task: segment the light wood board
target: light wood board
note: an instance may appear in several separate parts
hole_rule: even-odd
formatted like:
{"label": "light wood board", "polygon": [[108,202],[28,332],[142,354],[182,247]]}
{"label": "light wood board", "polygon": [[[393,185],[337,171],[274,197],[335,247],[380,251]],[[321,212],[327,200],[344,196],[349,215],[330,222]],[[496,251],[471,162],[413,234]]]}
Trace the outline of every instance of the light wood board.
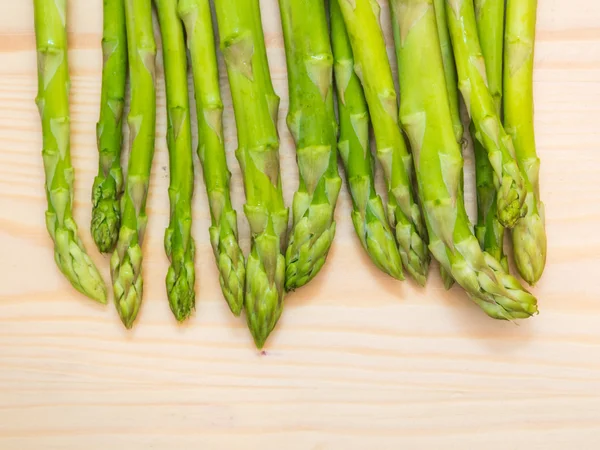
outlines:
{"label": "light wood board", "polygon": [[[163,249],[163,234],[168,221],[168,163],[165,136],[164,86],[160,77],[156,150],[149,201],[149,222],[144,251],[145,300],[134,331],[125,332],[112,305],[99,307],[75,292],[56,269],[45,225],[40,123],[36,107],[36,65],[32,1],[0,1],[0,418],[0,446],[3,450],[76,449],[353,449],[444,448],[529,449],[600,449],[600,3],[590,0],[540,0],[535,73],[536,124],[549,243],[548,265],[544,278],[535,289],[542,314],[518,325],[490,320],[457,288],[446,294],[434,267],[427,289],[420,289],[412,282],[395,282],[377,271],[360,248],[349,218],[350,200],[344,188],[337,208],[338,232],[327,264],[313,284],[287,297],[285,312],[263,355],[255,350],[243,320],[232,317],[221,297],[208,237],[209,213],[199,170],[195,197],[194,234],[197,244],[197,314],[184,326],[177,326],[167,305],[164,284],[167,262]],[[108,281],[108,259],[96,253],[89,234],[90,192],[97,165],[95,128],[99,107],[101,60],[101,0],[70,0],[68,12],[72,85],[72,150],[76,176],[76,215],[87,247]],[[286,199],[290,202],[297,182],[293,145],[284,123],[288,104],[285,62],[276,0],[262,0],[263,16],[274,87],[282,98],[280,114],[281,153]],[[244,201],[239,168],[233,157],[236,131],[223,69],[227,146],[234,179],[233,196],[238,211]],[[384,5],[382,15],[392,55],[388,10]],[[473,204],[472,169],[467,172],[468,201]],[[241,213],[240,224],[246,250],[249,230]]]}

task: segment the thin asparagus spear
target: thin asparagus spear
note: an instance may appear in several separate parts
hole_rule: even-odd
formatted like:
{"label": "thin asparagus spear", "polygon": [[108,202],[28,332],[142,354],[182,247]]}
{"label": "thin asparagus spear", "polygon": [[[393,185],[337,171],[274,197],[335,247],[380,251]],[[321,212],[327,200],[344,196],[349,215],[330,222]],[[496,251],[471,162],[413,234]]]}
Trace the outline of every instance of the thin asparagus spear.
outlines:
{"label": "thin asparagus spear", "polygon": [[335,234],[334,212],[341,185],[337,164],[337,127],[334,109],[332,84],[333,60],[324,0],[279,0],[287,62],[290,106],[286,122],[296,143],[300,183],[293,202],[293,225],[286,254],[286,290],[293,290],[306,284],[317,275],[325,262]]}
{"label": "thin asparagus spear", "polygon": [[514,150],[511,138],[505,131],[496,110],[493,98],[487,86],[486,69],[478,37],[473,0],[446,0],[446,8],[450,33],[458,72],[459,87],[473,121],[476,132],[474,137],[481,142],[486,149],[494,171],[494,183],[497,190],[497,208],[498,218],[504,226],[512,228],[526,212],[525,199],[525,184],[514,157]]}
{"label": "thin asparagus spear", "polygon": [[36,101],[40,113],[43,136],[43,148],[42,152],[45,174],[45,185],[48,207],[46,214],[46,224],[49,233],[54,242],[54,252],[56,264],[66,277],[76,289],[92,299],[106,304],[106,287],[94,264],[88,256],[78,235],[77,226],[72,214],[74,169],[71,164],[70,153],[69,77],[67,54],[66,12],[66,0],[34,0],[34,16],[37,52],[38,56],[38,93]]}
{"label": "thin asparagus spear", "polygon": [[247,264],[247,279],[245,297],[245,307],[249,327],[257,347],[262,348],[268,336],[275,326],[282,312],[284,295],[285,261],[284,252],[289,213],[284,204],[279,166],[279,139],[276,126],[279,100],[274,92],[268,68],[258,0],[216,0],[215,5],[222,51],[224,53],[232,95],[238,135],[238,149],[236,154],[242,168],[246,193],[245,212],[249,222],[252,235],[252,248]]}
{"label": "thin asparagus spear", "polygon": [[398,28],[399,44],[401,103],[400,119],[410,139],[414,153],[418,183],[429,231],[431,251],[435,257],[483,310],[493,318],[510,320],[529,317],[537,312],[536,299],[522,288],[515,278],[506,273],[495,259],[482,251],[472,231],[464,203],[463,184],[463,161],[459,145],[456,141],[453,130],[447,91],[444,81],[444,71],[432,0],[391,0],[394,24]]}
{"label": "thin asparagus spear", "polygon": [[165,77],[167,112],[167,141],[169,153],[170,171],[169,197],[170,201],[170,223],[165,232],[164,245],[170,264],[166,279],[166,286],[171,310],[178,321],[185,321],[195,308],[195,270],[194,266],[195,244],[191,235],[192,217],[191,205],[193,193],[194,177],[190,111],[187,84],[187,58],[183,26],[177,12],[177,2],[173,0],[154,0],[158,16],[162,40]]}
{"label": "thin asparagus spear", "polygon": [[353,50],[355,61],[355,70],[364,88],[374,129],[378,158],[384,170],[388,186],[388,213],[389,219],[395,227],[400,253],[404,266],[420,285],[425,285],[427,277],[430,257],[427,248],[426,232],[420,209],[413,192],[412,181],[413,175],[412,158],[407,149],[398,121],[397,97],[379,18],[380,6],[375,0],[338,0]]}
{"label": "thin asparagus spear", "polygon": [[231,203],[230,190],[230,173],[227,165],[222,124],[223,106],[220,93],[218,68],[210,5],[209,0],[179,0],[178,5],[179,15],[183,22],[186,30],[188,47],[190,52],[194,84],[199,135],[198,154],[202,165],[211,214],[211,225],[209,231],[212,246],[219,272],[219,280],[223,294],[231,310],[236,316],[240,315],[243,307],[245,275],[245,262],[243,253],[238,242],[237,214]]}
{"label": "thin asparagus spear", "polygon": [[528,208],[527,214],[512,231],[512,238],[516,265],[522,277],[530,284],[535,284],[541,277],[546,264],[547,242],[545,227],[544,206],[540,199],[539,182],[540,161],[536,152],[534,127],[533,82],[533,65],[537,4],[537,0],[508,0],[506,24],[504,80],[504,120],[507,131],[512,137],[515,147],[517,160],[526,180],[526,204]]}
{"label": "thin asparagus spear", "polygon": [[146,205],[152,161],[154,153],[156,110],[155,67],[156,47],[153,33],[151,0],[127,0],[125,4],[131,95],[130,111],[127,119],[130,138],[130,153],[127,177],[121,205],[121,224],[116,248],[111,259],[111,268],[116,307],[122,321],[127,328],[131,328],[141,305],[143,291],[142,268],[142,245],[144,233],[147,222]]}
{"label": "thin asparagus spear", "polygon": [[123,190],[123,176],[120,162],[122,139],[122,128],[127,72],[127,44],[124,0],[103,0],[103,37],[102,44],[104,61],[103,65],[100,116],[96,128],[99,156],[99,168],[92,190],[92,211],[91,232],[97,247],[102,252],[112,252],[117,240],[120,221],[119,201]]}
{"label": "thin asparagus spear", "polygon": [[354,58],[339,6],[337,1],[330,1],[330,15],[333,53],[340,127],[339,150],[344,166],[353,204],[352,219],[355,229],[363,247],[379,269],[397,279],[403,279],[402,264],[393,232],[388,223],[381,197],[377,194],[374,182],[374,173],[373,156],[370,150],[369,139],[369,119],[368,108],[360,82],[354,71]]}
{"label": "thin asparagus spear", "polygon": [[444,67],[445,80],[448,93],[454,132],[456,141],[461,143],[463,139],[464,129],[460,112],[460,104],[456,68],[451,40],[449,33],[445,7],[445,0],[434,0],[434,5],[436,17],[436,22],[438,30]]}
{"label": "thin asparagus spear", "polygon": [[[476,167],[476,179],[478,214],[475,232],[482,248],[500,262],[505,270],[508,271],[508,262],[503,250],[504,236],[504,228],[497,218],[497,193],[494,184],[494,172],[486,150],[478,140],[474,139],[474,152]],[[493,98],[497,114],[501,118],[502,88],[502,80],[504,28],[504,0],[475,0],[475,9],[478,33],[482,52],[485,62],[488,87]],[[476,135],[475,126],[471,126],[472,135]]]}

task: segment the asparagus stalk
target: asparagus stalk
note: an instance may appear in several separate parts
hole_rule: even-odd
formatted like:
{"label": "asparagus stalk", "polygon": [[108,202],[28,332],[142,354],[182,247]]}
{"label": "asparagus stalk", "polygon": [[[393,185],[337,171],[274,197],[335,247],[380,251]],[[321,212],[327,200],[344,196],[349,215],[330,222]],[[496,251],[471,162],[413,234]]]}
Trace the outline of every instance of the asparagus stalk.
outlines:
{"label": "asparagus stalk", "polygon": [[337,128],[333,100],[332,76],[333,72],[333,60],[324,0],[279,0],[286,54],[290,105],[287,117],[287,123],[296,144],[300,183],[293,201],[293,224],[286,256],[286,290],[293,290],[306,284],[317,275],[325,262],[335,234],[334,212],[341,184],[337,166]]}
{"label": "asparagus stalk", "polygon": [[121,202],[121,222],[117,244],[111,259],[111,268],[116,307],[122,321],[127,328],[131,328],[141,305],[143,288],[142,271],[142,251],[141,247],[147,222],[146,205],[151,167],[154,151],[156,112],[155,67],[156,47],[153,33],[151,0],[127,0],[125,4],[131,93],[130,111],[127,120],[129,128],[130,152],[127,177],[123,196]]}
{"label": "asparagus stalk", "polygon": [[202,165],[211,214],[210,238],[219,272],[219,280],[223,294],[231,310],[236,316],[240,315],[243,307],[245,275],[245,262],[243,253],[239,245],[238,238],[237,214],[231,203],[230,188],[230,173],[227,166],[222,123],[223,107],[219,84],[219,76],[211,13],[209,0],[179,0],[178,5],[179,15],[183,22],[187,33],[187,43],[190,53],[194,84],[199,135],[198,154]]}
{"label": "asparagus stalk", "polygon": [[40,113],[43,136],[43,148],[42,152],[45,174],[45,187],[48,206],[46,213],[46,225],[54,244],[55,261],[59,268],[75,288],[87,296],[101,303],[106,303],[106,287],[98,271],[86,252],[78,235],[77,225],[72,215],[74,170],[71,164],[70,153],[69,78],[67,54],[66,11],[66,0],[34,0],[34,16],[38,62],[38,93],[36,101]]}
{"label": "asparagus stalk", "polygon": [[498,261],[482,251],[472,231],[464,203],[463,184],[463,161],[459,145],[456,141],[453,130],[447,91],[444,81],[444,71],[433,5],[433,0],[391,0],[394,24],[398,28],[399,44],[401,104],[400,119],[410,139],[414,153],[419,189],[423,203],[430,239],[430,248],[434,256],[482,309],[493,318],[510,320],[529,317],[537,312],[536,299],[522,288],[514,277],[505,272]]}
{"label": "asparagus stalk", "polygon": [[238,148],[236,154],[243,172],[246,195],[245,213],[249,221],[252,238],[252,246],[247,265],[247,279],[244,304],[249,327],[257,347],[262,348],[268,336],[275,326],[282,312],[284,295],[285,261],[284,253],[289,212],[284,204],[279,166],[279,139],[276,126],[279,100],[273,89],[268,67],[258,0],[215,0],[215,6],[222,50],[224,54],[232,96],[238,136]]}
{"label": "asparagus stalk", "polygon": [[527,214],[512,231],[512,238],[516,265],[521,276],[530,284],[535,284],[541,277],[545,267],[547,247],[547,239],[545,229],[544,206],[540,199],[539,184],[539,174],[540,162],[536,150],[534,127],[533,85],[533,65],[537,4],[537,0],[508,0],[507,7],[505,46],[504,87],[504,120],[507,131],[512,137],[515,147],[517,160],[525,178]]}
{"label": "asparagus stalk", "polygon": [[480,141],[487,151],[494,173],[494,182],[497,192],[497,215],[502,225],[510,228],[514,227],[517,222],[526,213],[525,196],[525,184],[514,157],[514,150],[511,138],[505,131],[496,110],[493,98],[488,88],[486,78],[486,68],[478,38],[473,0],[446,0],[446,8],[450,33],[458,71],[459,87],[468,109],[475,128],[475,138]]}
{"label": "asparagus stalk", "polygon": [[387,220],[382,200],[375,190],[373,156],[370,150],[369,137],[369,119],[368,108],[360,82],[354,71],[354,58],[339,6],[337,1],[330,1],[330,16],[333,52],[340,127],[339,150],[345,170],[353,204],[352,219],[355,229],[363,247],[378,268],[396,279],[403,279],[402,264],[393,232]]}
{"label": "asparagus stalk", "polygon": [[109,252],[113,250],[117,240],[120,221],[119,201],[123,188],[123,176],[120,162],[122,139],[122,124],[127,73],[127,45],[124,0],[104,0],[103,5],[103,37],[102,44],[104,61],[103,65],[100,116],[96,128],[99,156],[99,168],[92,190],[92,211],[91,232],[97,247],[102,252]]}
{"label": "asparagus stalk", "polygon": [[457,142],[462,142],[463,138],[464,130],[460,112],[460,104],[456,68],[451,40],[449,33],[445,5],[445,0],[433,0],[436,17],[436,21],[441,48],[444,68],[446,86],[450,105],[453,128]]}
{"label": "asparagus stalk", "polygon": [[[476,182],[478,214],[475,232],[482,248],[500,262],[505,270],[508,271],[508,262],[503,250],[504,236],[504,228],[497,218],[497,193],[494,184],[494,171],[487,154],[486,150],[476,138],[473,143],[476,168]],[[494,101],[498,117],[501,117],[504,26],[504,0],[474,0],[478,34],[482,52],[485,62],[488,87]],[[475,135],[475,130],[473,124],[470,131]]]}
{"label": "asparagus stalk", "polygon": [[195,245],[191,235],[192,217],[191,205],[193,193],[194,177],[190,111],[187,84],[187,58],[183,26],[177,12],[177,2],[173,0],[154,0],[158,16],[162,40],[165,76],[167,112],[167,141],[169,153],[170,173],[169,195],[170,203],[170,223],[165,232],[164,245],[170,264],[166,279],[166,286],[171,310],[178,321],[183,321],[189,317],[195,306],[195,272],[194,263]]}
{"label": "asparagus stalk", "polygon": [[397,98],[391,70],[379,21],[380,7],[376,1],[368,0],[337,0],[340,6],[355,58],[355,70],[363,85],[374,129],[378,158],[383,167],[388,186],[388,215],[390,221],[395,228],[401,256],[404,266],[420,285],[424,285],[428,274],[429,256],[425,226],[412,188],[413,169],[411,156],[407,149],[398,121]]}

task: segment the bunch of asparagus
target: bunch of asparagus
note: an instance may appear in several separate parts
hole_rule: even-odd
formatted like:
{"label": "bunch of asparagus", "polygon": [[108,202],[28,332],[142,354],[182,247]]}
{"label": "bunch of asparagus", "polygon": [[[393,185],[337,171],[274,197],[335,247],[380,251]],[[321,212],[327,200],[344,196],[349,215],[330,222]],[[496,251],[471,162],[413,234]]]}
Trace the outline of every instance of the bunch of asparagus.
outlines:
{"label": "bunch of asparagus", "polygon": [[[244,209],[251,230],[252,244],[247,261],[239,245],[237,215],[232,205],[222,121],[222,106],[215,40],[209,0],[154,0],[162,41],[166,91],[170,218],[164,241],[170,265],[165,281],[170,307],[178,322],[190,317],[195,307],[195,247],[192,235],[193,151],[187,72],[189,50],[198,124],[198,150],[211,212],[210,237],[222,291],[232,313],[239,316],[243,309],[256,345],[262,347],[282,313],[285,293],[309,283],[324,266],[336,232],[335,209],[341,185],[337,164],[338,148],[352,199],[352,222],[362,245],[378,269],[401,281],[405,270],[419,285],[426,285],[431,255],[439,262],[446,287],[456,281],[489,316],[500,319],[527,318],[537,312],[537,302],[509,272],[504,247],[505,228],[510,230],[517,269],[526,282],[534,285],[542,276],[546,254],[543,205],[539,195],[539,167],[533,128],[532,72],[537,1],[529,0],[389,0],[399,76],[400,96],[396,91],[379,16],[379,4],[374,0],[329,0],[329,24],[325,0],[279,0],[288,72],[289,104],[287,123],[296,145],[300,182],[292,204],[292,225],[288,243],[288,211],[283,198],[279,160],[278,99],[271,80],[258,0],[214,0],[214,9],[233,102],[238,138],[236,155],[242,170],[247,202]],[[156,53],[151,0],[104,0],[103,67],[100,116],[97,126],[99,167],[92,191],[92,235],[100,252],[112,252],[111,269],[116,308],[126,328],[132,327],[142,302],[142,244],[147,221],[146,206],[155,141],[156,109]],[[37,101],[42,119],[48,229],[54,241],[56,262],[75,288],[97,301],[106,303],[106,286],[81,244],[72,215],[73,171],[70,163],[66,21],[66,0],[34,0],[39,82]],[[478,215],[474,231],[464,207],[462,145],[465,128],[461,120],[459,91],[468,110],[475,151]],[[125,180],[120,166],[127,77],[132,90],[128,118],[130,153]],[[370,149],[370,127],[387,188],[387,207],[375,187],[375,159]]]}

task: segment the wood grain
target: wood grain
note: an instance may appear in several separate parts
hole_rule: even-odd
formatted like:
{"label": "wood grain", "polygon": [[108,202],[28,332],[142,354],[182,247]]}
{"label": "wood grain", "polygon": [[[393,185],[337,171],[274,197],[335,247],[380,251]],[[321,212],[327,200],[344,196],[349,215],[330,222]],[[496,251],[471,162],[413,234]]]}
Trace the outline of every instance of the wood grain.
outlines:
{"label": "wood grain", "polygon": [[[396,283],[375,270],[360,248],[349,218],[350,199],[344,190],[337,209],[338,231],[329,260],[321,275],[308,287],[288,297],[285,313],[264,354],[256,353],[243,321],[231,317],[221,297],[207,234],[209,215],[199,170],[195,200],[194,233],[198,246],[198,310],[186,326],[174,324],[163,289],[167,264],[161,243],[168,219],[164,88],[160,86],[157,146],[152,176],[144,267],[147,293],[136,328],[128,333],[122,329],[113,306],[98,307],[75,292],[54,267],[51,243],[45,230],[40,125],[35,105],[36,81],[32,2],[1,2],[0,7],[0,316],[0,446],[3,450],[196,448],[211,449],[467,449],[595,449],[600,447],[600,232],[600,3],[590,0],[544,0],[540,2],[535,81],[537,139],[542,162],[542,189],[547,211],[549,245],[548,270],[535,292],[539,296],[541,315],[519,325],[490,321],[456,288],[446,294],[434,269],[427,290],[419,289],[413,282]],[[94,252],[89,234],[90,192],[97,163],[94,129],[99,109],[101,57],[101,1],[69,1],[70,64],[72,79],[72,147],[76,178],[76,213],[86,245],[108,281],[108,259]],[[265,30],[275,88],[282,98],[280,115],[281,149],[286,199],[290,201],[297,182],[293,145],[283,119],[287,111],[286,73],[277,1],[262,0]],[[230,97],[222,70],[228,155],[233,173],[235,206],[243,205],[243,186],[233,155],[235,136]],[[386,6],[381,13],[392,53]],[[471,170],[467,174],[468,199],[473,200]],[[248,228],[241,219],[244,247],[248,247]]]}

